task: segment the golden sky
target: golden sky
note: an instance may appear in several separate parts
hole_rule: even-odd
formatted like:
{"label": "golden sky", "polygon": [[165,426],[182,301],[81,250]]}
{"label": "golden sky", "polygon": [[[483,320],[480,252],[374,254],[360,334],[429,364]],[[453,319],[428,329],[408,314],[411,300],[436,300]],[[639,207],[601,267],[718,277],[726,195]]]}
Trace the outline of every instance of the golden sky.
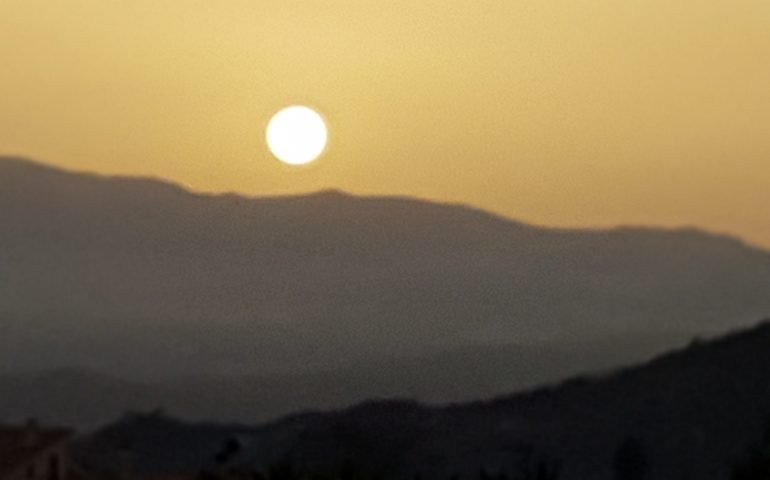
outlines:
{"label": "golden sky", "polygon": [[[770,247],[770,3],[766,0],[221,0],[0,0],[0,150],[79,170],[159,176],[202,191],[235,191],[253,195],[280,194],[335,188],[362,194],[400,194],[467,203],[522,220],[546,225],[597,226],[622,224],[693,225],[735,234]],[[271,159],[264,144],[264,128],[272,112],[293,103],[306,103],[319,109],[329,120],[331,143],[325,156],[310,168],[291,168]]]}

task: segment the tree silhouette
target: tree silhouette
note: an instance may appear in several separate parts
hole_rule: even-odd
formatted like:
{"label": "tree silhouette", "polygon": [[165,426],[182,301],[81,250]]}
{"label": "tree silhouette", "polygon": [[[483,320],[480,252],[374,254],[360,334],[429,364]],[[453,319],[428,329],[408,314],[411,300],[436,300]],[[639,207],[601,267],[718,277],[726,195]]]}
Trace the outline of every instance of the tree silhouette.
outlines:
{"label": "tree silhouette", "polygon": [[242,447],[241,443],[238,438],[234,437],[229,437],[225,442],[221,450],[215,455],[214,460],[217,465],[223,466],[227,464],[241,451]]}
{"label": "tree silhouette", "polygon": [[629,437],[618,446],[613,458],[613,464],[614,478],[617,480],[643,480],[646,476],[649,470],[649,466],[644,447],[641,441],[634,437]]}
{"label": "tree silhouette", "polygon": [[560,475],[561,466],[559,462],[552,459],[546,456],[542,456],[534,457],[530,452],[525,456],[525,460],[521,462],[516,476],[514,478],[517,480],[557,480]]}
{"label": "tree silhouette", "polygon": [[560,466],[556,463],[545,460],[540,460],[536,465],[534,469],[520,480],[556,480],[559,478]]}
{"label": "tree silhouette", "polygon": [[296,470],[292,461],[289,457],[285,457],[269,467],[267,476],[269,480],[296,480],[301,476],[297,470]]}

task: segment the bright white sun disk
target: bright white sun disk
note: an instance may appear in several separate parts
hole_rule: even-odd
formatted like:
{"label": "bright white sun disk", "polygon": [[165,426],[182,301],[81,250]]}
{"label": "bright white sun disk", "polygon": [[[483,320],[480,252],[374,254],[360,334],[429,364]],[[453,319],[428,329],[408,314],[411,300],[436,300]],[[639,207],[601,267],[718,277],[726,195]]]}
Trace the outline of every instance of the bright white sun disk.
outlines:
{"label": "bright white sun disk", "polygon": [[294,165],[302,165],[313,161],[324,151],[327,141],[327,127],[322,117],[315,111],[305,106],[296,105],[282,109],[273,116],[268,125],[266,132],[266,136],[268,147],[275,157],[287,164]]}

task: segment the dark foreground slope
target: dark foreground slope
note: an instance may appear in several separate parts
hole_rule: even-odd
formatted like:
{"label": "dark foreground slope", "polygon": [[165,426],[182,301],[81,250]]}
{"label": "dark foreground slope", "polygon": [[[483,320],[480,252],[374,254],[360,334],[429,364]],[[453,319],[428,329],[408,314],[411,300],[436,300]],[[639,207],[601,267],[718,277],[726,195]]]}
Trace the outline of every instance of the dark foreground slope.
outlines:
{"label": "dark foreground slope", "polygon": [[236,462],[252,468],[263,468],[285,457],[311,470],[332,471],[348,461],[362,470],[406,479],[419,471],[425,478],[447,478],[454,473],[475,477],[480,470],[516,472],[526,460],[541,459],[560,464],[563,480],[610,479],[613,454],[623,442],[633,437],[650,467],[650,479],[726,479],[730,469],[761,436],[770,412],[770,322],[758,326],[715,341],[703,342],[603,378],[574,379],[560,385],[485,402],[430,408],[415,403],[395,401],[371,402],[338,412],[297,415],[263,427],[247,428],[179,423],[158,415],[128,417],[84,440],[78,451],[86,465],[98,469],[116,465],[116,449],[132,452],[138,471],[194,471],[211,465],[216,452],[229,437],[236,436],[244,447]]}

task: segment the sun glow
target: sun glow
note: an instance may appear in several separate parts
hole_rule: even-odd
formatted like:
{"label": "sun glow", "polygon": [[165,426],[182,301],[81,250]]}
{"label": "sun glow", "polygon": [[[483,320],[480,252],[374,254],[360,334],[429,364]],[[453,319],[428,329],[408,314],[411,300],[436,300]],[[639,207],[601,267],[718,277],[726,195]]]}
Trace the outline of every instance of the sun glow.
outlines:
{"label": "sun glow", "polygon": [[309,163],[319,157],[326,147],[327,139],[327,127],[321,115],[306,106],[296,105],[282,109],[273,116],[267,127],[266,138],[269,149],[276,158],[289,165],[301,165]]}

